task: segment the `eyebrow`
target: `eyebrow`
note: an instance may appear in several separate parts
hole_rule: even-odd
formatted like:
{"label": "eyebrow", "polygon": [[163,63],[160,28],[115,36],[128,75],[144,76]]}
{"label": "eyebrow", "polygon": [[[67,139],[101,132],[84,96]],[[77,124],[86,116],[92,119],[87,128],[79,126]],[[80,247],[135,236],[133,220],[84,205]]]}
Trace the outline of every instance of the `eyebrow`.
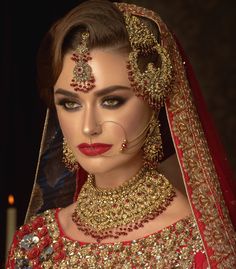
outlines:
{"label": "eyebrow", "polygon": [[[95,96],[100,97],[107,94],[111,93],[117,90],[130,90],[130,88],[126,86],[118,85],[113,85],[100,90],[97,92],[95,92]],[[61,94],[69,97],[78,98],[78,94],[64,89],[58,88],[55,92],[55,94]]]}

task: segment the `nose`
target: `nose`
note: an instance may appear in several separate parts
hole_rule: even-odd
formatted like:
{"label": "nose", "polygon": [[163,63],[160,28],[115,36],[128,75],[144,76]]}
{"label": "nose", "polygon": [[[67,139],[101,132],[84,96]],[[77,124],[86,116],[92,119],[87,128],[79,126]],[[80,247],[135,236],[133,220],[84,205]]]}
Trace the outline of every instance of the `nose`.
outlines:
{"label": "nose", "polygon": [[84,112],[83,127],[83,133],[88,136],[92,136],[100,134],[102,131],[101,123],[100,125],[98,122],[96,116],[96,112],[91,108],[92,109],[88,109]]}

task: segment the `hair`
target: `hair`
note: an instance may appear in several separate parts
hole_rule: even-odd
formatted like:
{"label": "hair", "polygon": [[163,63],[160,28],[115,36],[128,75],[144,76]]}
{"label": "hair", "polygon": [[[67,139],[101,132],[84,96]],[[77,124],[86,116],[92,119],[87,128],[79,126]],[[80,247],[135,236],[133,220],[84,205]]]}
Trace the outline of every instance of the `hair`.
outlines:
{"label": "hair", "polygon": [[[107,0],[90,0],[80,4],[74,8],[63,17],[54,23],[42,41],[38,52],[37,61],[37,81],[40,95],[49,108],[54,106],[53,93],[53,87],[57,80],[61,72],[63,64],[63,59],[65,54],[76,49],[81,39],[81,35],[85,30],[89,32],[88,46],[90,50],[96,48],[110,48],[124,53],[124,52],[128,53],[130,49],[129,37],[127,31],[123,15],[115,5]],[[159,40],[159,33],[157,28],[151,20],[141,18],[142,20],[151,30]],[[145,56],[141,62],[142,67],[143,66],[150,62],[150,57]],[[151,56],[156,63],[155,57]]]}

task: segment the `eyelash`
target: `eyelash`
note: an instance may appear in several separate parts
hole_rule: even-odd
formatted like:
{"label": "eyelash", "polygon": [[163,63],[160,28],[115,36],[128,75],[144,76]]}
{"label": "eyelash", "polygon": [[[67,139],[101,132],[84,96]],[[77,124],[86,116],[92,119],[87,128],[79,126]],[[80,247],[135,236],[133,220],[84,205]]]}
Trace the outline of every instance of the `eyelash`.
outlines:
{"label": "eyelash", "polygon": [[[104,97],[101,102],[101,106],[104,108],[110,109],[114,109],[118,108],[123,105],[126,101],[126,99],[122,97],[118,96],[106,96],[108,97]],[[82,107],[80,103],[77,101],[72,100],[68,99],[65,98],[58,101],[57,104],[58,105],[62,106],[65,110],[70,111],[74,111],[78,110]],[[107,104],[104,102],[113,102],[113,104]],[[72,107],[69,107],[70,106]]]}
{"label": "eyelash", "polygon": [[[66,99],[62,99],[57,102],[58,105],[62,106],[65,110],[69,111],[73,111],[79,109],[81,106],[80,102],[79,104],[78,101],[71,100],[64,98]],[[76,105],[76,107],[68,107],[69,104],[73,106],[74,105]]]}
{"label": "eyelash", "polygon": [[[104,97],[101,102],[102,107],[110,109],[114,109],[118,108],[123,105],[126,101],[126,99],[120,96],[106,96],[108,97]],[[114,103],[112,104],[105,104],[105,102],[110,102],[109,101]]]}

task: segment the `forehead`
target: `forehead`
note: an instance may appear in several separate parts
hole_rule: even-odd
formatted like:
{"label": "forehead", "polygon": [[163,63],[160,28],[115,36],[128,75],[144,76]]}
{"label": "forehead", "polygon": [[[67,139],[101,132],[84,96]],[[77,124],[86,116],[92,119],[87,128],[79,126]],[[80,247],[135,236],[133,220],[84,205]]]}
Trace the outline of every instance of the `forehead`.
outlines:
{"label": "forehead", "polygon": [[[97,91],[104,88],[115,85],[121,85],[129,87],[130,83],[129,83],[127,70],[126,65],[127,65],[128,55],[123,54],[109,50],[99,49],[91,50],[90,54],[92,58],[88,63],[92,67],[92,72],[95,78],[95,88],[90,91]],[[74,90],[70,85],[71,81],[73,77],[73,70],[75,66],[75,62],[71,59],[72,53],[69,53],[64,56],[63,67],[61,73],[59,76],[54,88],[63,88],[69,90]]]}

